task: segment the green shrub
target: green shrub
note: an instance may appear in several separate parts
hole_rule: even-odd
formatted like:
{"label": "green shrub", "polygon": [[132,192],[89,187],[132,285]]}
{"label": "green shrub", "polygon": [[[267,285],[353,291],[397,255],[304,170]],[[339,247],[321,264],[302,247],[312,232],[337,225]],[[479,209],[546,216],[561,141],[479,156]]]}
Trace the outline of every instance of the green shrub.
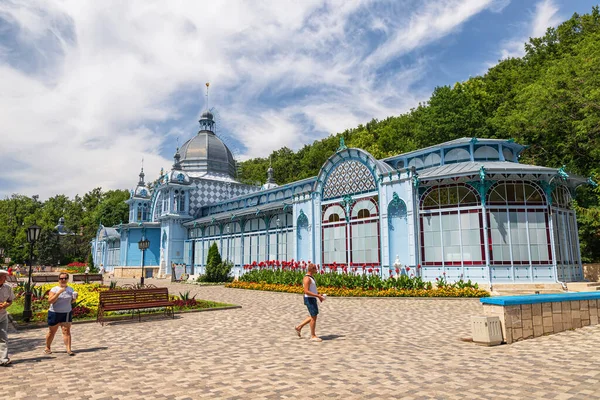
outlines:
{"label": "green shrub", "polygon": [[206,270],[205,278],[204,282],[229,282],[233,279],[229,276],[232,268],[233,268],[233,263],[225,261],[213,266],[207,265]]}
{"label": "green shrub", "polygon": [[210,267],[214,268],[218,266],[218,265],[222,263],[222,260],[216,242],[214,242],[210,247],[208,252],[206,264],[207,268]]}

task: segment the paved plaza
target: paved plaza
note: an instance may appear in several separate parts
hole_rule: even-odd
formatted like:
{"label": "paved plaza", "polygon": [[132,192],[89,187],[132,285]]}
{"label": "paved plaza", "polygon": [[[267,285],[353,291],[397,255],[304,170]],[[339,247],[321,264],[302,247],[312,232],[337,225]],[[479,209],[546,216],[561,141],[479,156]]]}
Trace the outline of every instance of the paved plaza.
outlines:
{"label": "paved plaza", "polygon": [[147,318],[141,322],[113,322],[103,327],[96,323],[76,324],[73,328],[73,347],[76,357],[67,357],[60,335],[56,337],[52,355],[43,355],[45,329],[10,331],[11,366],[2,370],[2,397],[8,399],[192,399],[203,398],[226,399],[331,398],[356,399],[366,398],[517,399],[530,398],[583,399],[600,398],[600,325],[497,347],[482,347],[460,340],[470,336],[470,315],[481,314],[482,308],[478,300],[410,299],[328,299],[321,307],[317,332],[325,340],[321,343],[308,342],[308,325],[301,340],[296,337],[293,327],[307,314],[300,295],[179,284],[150,280],[160,286],[169,286],[172,293],[189,290],[199,298],[238,304],[242,309],[181,314],[174,319]]}

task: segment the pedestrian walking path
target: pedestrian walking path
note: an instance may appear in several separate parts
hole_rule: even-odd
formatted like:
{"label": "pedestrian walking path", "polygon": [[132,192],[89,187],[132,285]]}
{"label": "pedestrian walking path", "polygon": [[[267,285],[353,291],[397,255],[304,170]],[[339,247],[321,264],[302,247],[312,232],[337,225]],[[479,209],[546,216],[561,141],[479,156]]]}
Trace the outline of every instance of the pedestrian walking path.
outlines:
{"label": "pedestrian walking path", "polygon": [[307,314],[300,295],[228,289],[221,286],[201,286],[148,280],[158,286],[167,286],[173,294],[188,290],[198,298],[242,305],[242,309],[182,314],[173,320],[149,318],[138,322],[114,322],[103,327],[95,323],[73,325],[73,357],[68,357],[58,336],[51,355],[43,355],[44,330],[9,331],[12,365],[3,371],[2,395],[9,399],[61,398],[84,399],[194,399],[363,398],[522,399],[526,398],[587,399],[600,398],[600,325],[497,347],[482,347],[460,340],[470,336],[470,317],[483,311],[478,299],[329,299],[321,305],[317,333],[325,340],[320,343],[308,342],[308,326],[304,332],[304,339],[297,338],[293,328]]}

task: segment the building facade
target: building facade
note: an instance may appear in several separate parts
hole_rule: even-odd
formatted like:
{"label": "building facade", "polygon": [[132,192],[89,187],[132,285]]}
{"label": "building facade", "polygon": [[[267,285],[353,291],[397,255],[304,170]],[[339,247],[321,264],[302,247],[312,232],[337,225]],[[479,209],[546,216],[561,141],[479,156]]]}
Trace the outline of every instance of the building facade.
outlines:
{"label": "building facade", "polygon": [[539,283],[581,281],[583,277],[575,213],[570,204],[578,186],[595,182],[569,174],[563,169],[522,164],[517,160],[525,147],[510,140],[463,138],[416,151],[378,160],[364,150],[346,147],[342,139],[339,148],[325,163],[316,177],[279,186],[274,182],[272,167],[267,172],[267,181],[262,187],[240,184],[235,178],[235,163],[230,151],[214,133],[214,121],[211,112],[204,112],[200,120],[200,132],[176,151],[173,167],[148,186],[141,171],[137,188],[131,191],[129,222],[110,228],[100,227],[93,245],[94,262],[108,270],[118,267],[139,269],[142,259],[137,243],[144,237],[151,241],[143,262],[148,266],[156,266],[160,275],[170,274],[174,265],[183,263],[191,275],[203,273],[209,248],[214,242],[218,245],[222,258],[233,263],[236,276],[242,274],[244,265],[270,260],[309,260],[327,269],[335,265],[345,265],[353,273],[360,273],[368,266],[386,277],[398,266],[408,267],[430,282],[443,275],[450,281],[462,279],[485,283]]}

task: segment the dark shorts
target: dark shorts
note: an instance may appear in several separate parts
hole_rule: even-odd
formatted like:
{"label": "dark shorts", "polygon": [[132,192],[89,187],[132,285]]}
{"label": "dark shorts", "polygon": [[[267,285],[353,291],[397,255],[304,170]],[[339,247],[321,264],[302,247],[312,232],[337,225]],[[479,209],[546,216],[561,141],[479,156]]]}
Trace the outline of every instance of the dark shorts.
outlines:
{"label": "dark shorts", "polygon": [[71,323],[72,321],[72,312],[63,313],[59,313],[51,311],[48,311],[47,322],[48,322],[48,326],[54,326],[60,323]]}
{"label": "dark shorts", "polygon": [[310,316],[314,317],[318,315],[319,312],[318,307],[317,298],[313,297],[304,297],[304,304],[306,305],[309,312]]}

